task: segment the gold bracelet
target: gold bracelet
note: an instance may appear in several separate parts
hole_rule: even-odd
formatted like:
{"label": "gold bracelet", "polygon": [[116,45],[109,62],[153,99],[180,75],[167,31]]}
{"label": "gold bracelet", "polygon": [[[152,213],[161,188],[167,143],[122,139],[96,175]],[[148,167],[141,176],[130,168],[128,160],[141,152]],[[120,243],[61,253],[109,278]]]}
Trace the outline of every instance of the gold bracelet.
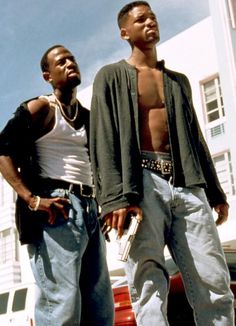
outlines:
{"label": "gold bracelet", "polygon": [[38,210],[41,198],[39,196],[35,196],[34,194],[33,199],[37,200],[36,201],[35,206],[33,207],[29,205],[28,204],[28,208],[32,211],[37,211]]}

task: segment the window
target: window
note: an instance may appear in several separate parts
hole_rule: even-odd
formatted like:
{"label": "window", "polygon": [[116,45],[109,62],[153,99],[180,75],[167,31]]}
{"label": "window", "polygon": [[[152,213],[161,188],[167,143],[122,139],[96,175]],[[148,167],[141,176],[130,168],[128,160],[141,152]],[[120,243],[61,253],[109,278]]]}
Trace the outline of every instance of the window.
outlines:
{"label": "window", "polygon": [[213,157],[213,161],[215,166],[218,177],[222,187],[226,195],[235,195],[235,187],[233,174],[232,167],[230,151],[229,153],[228,151]]}
{"label": "window", "polygon": [[211,123],[215,121],[220,119],[225,116],[224,109],[223,99],[222,96],[220,84],[220,80],[218,76],[215,77],[207,81],[202,83],[202,88],[203,100],[204,104],[206,121],[207,123]]}
{"label": "window", "polygon": [[15,202],[16,200],[16,194],[4,178],[3,178],[1,174],[0,175],[0,207],[3,206],[8,206]]}
{"label": "window", "polygon": [[12,254],[11,252],[12,248],[11,237],[10,233],[10,229],[7,229],[0,232],[0,262],[2,263],[6,263],[6,262],[11,260]]}
{"label": "window", "polygon": [[6,314],[7,312],[7,308],[9,296],[9,292],[4,293],[0,294],[0,315],[2,314]]}
{"label": "window", "polygon": [[10,261],[12,262],[19,261],[19,244],[17,236],[17,232],[12,228],[8,228],[0,232],[0,264],[2,264],[6,263]]}
{"label": "window", "polygon": [[225,131],[224,124],[218,124],[220,125],[216,125],[215,127],[210,128],[210,130],[211,138],[215,137],[224,133]]}
{"label": "window", "polygon": [[23,288],[23,289],[16,290],[14,296],[13,302],[12,309],[13,312],[20,311],[25,309],[26,298],[27,292],[27,288]]}

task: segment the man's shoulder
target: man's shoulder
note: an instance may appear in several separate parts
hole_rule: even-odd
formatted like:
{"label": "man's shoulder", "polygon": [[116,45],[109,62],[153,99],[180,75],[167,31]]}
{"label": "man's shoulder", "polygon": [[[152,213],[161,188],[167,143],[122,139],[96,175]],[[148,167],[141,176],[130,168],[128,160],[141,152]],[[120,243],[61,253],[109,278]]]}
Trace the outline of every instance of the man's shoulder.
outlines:
{"label": "man's shoulder", "polygon": [[121,61],[111,63],[106,65],[105,65],[98,70],[97,75],[98,76],[110,76],[112,74],[116,74],[117,72],[126,68],[126,65],[125,60],[119,60]]}
{"label": "man's shoulder", "polygon": [[23,102],[22,102],[20,106],[25,108],[32,114],[34,114],[40,111],[44,110],[48,110],[48,109],[50,106],[50,95],[42,95],[44,96],[39,96],[32,98],[29,99]]}
{"label": "man's shoulder", "polygon": [[184,73],[166,68],[164,70],[167,77],[167,82],[168,84],[168,79],[172,85],[177,84],[183,91],[187,97],[191,96],[192,92],[190,82],[188,78]]}
{"label": "man's shoulder", "polygon": [[174,70],[167,68],[165,68],[165,71],[168,76],[172,78],[181,79],[179,80],[184,80],[188,79],[186,75],[182,72]]}
{"label": "man's shoulder", "polygon": [[170,69],[165,67],[164,69],[164,73],[168,76],[167,77],[176,82],[181,84],[182,85],[189,86],[189,80],[187,76],[182,72]]}

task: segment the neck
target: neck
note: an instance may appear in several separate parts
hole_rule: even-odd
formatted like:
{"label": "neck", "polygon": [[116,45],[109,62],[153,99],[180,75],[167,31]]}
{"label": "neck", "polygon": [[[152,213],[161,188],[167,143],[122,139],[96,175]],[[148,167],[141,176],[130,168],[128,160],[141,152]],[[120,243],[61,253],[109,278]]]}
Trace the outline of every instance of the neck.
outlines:
{"label": "neck", "polygon": [[154,68],[156,67],[157,59],[156,47],[154,47],[150,49],[142,50],[138,48],[134,48],[130,57],[127,61],[128,63],[137,67],[149,67]]}
{"label": "neck", "polygon": [[77,88],[75,88],[70,91],[63,92],[62,90],[58,89],[54,89],[54,93],[56,97],[60,102],[66,106],[68,106],[73,105],[76,101]]}

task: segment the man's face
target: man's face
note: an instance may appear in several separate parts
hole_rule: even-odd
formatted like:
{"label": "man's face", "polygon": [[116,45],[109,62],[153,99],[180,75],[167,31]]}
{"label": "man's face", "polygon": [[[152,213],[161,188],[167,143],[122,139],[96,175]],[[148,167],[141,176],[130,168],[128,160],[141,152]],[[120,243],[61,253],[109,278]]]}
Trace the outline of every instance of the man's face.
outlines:
{"label": "man's face", "polygon": [[157,22],[156,17],[152,10],[148,6],[142,5],[135,7],[130,11],[129,10],[128,16],[125,22],[123,27],[121,29],[121,36],[132,44],[140,46],[147,44],[155,44],[160,41],[159,27]]}
{"label": "man's face", "polygon": [[73,88],[79,85],[81,81],[80,77],[80,73],[78,65],[74,57],[68,50],[63,47],[58,47],[49,52],[47,57],[48,61],[48,72],[44,73],[44,77],[53,85],[53,88]]}

